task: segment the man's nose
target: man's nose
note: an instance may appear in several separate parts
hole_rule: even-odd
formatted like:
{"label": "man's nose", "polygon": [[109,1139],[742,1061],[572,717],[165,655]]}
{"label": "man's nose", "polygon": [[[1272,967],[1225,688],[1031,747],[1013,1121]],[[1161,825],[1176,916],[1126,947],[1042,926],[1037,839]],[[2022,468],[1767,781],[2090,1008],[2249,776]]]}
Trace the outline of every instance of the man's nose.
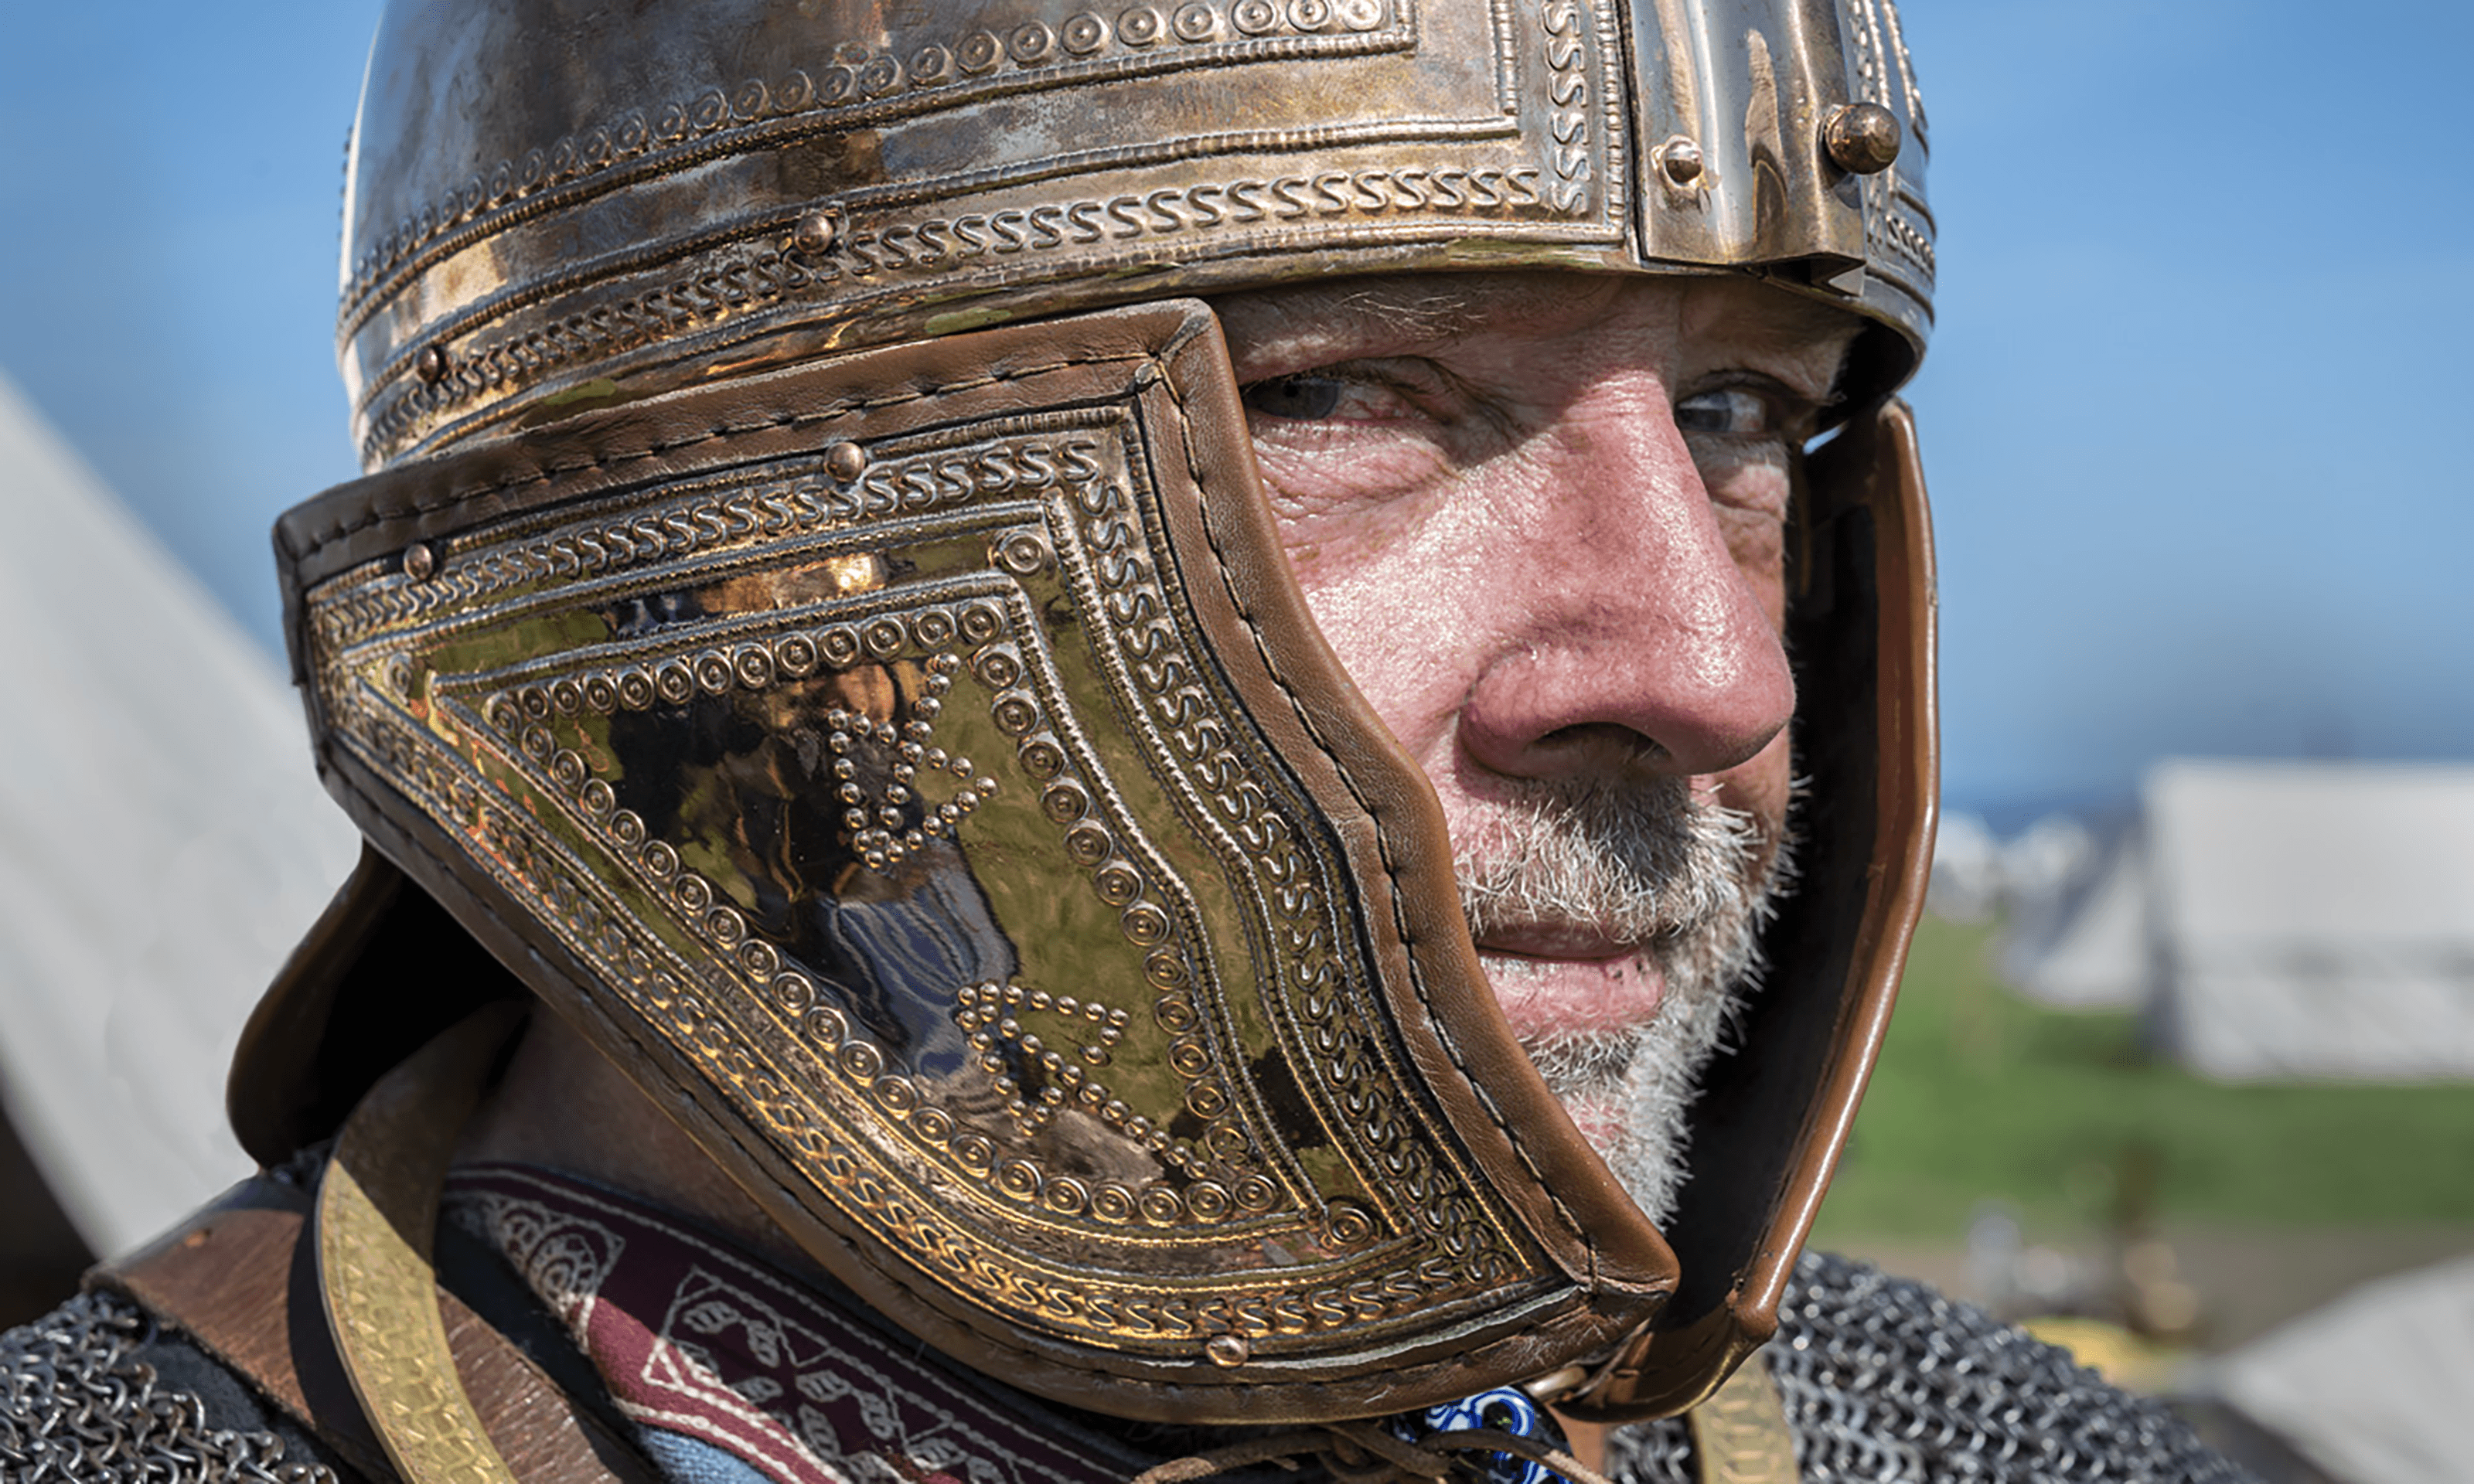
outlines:
{"label": "man's nose", "polygon": [[[1758,754],[1791,719],[1796,692],[1783,643],[1762,598],[1777,574],[1739,566],[1685,441],[1662,408],[1553,445],[1530,461],[1529,516],[1492,556],[1497,648],[1464,702],[1457,727],[1463,748],[1479,765],[1508,776],[1544,778],[1637,769],[1667,777],[1723,773]],[[1747,560],[1773,562],[1766,550]]]}

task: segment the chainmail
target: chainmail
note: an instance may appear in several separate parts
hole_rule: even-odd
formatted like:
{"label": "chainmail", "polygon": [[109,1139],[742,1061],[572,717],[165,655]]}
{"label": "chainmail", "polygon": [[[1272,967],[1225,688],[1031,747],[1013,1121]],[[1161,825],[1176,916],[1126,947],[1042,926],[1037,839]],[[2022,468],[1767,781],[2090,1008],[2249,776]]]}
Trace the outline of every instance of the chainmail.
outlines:
{"label": "chainmail", "polygon": [[[2074,1365],[2066,1353],[1923,1286],[1835,1257],[1807,1255],[1790,1284],[1767,1359],[1794,1436],[1804,1484],[2053,1484],[2111,1481],[2138,1484],[2244,1484],[2250,1476],[2206,1448],[2162,1405],[2126,1395]],[[272,1433],[211,1428],[197,1396],[160,1383],[154,1369],[133,1357],[155,1333],[143,1311],[111,1295],[87,1294],[35,1323],[0,1335],[0,1484],[340,1484],[334,1472],[317,1462],[287,1459],[284,1443]],[[1624,1484],[1700,1484],[1688,1431],[1680,1420],[1621,1428],[1611,1438],[1608,1473]]]}
{"label": "chainmail", "polygon": [[318,1463],[287,1460],[284,1443],[273,1434],[209,1427],[199,1397],[159,1383],[154,1368],[132,1357],[154,1330],[143,1311],[116,1297],[87,1293],[26,1327],[0,1333],[0,1484],[338,1484],[336,1473]]}
{"label": "chainmail", "polygon": [[[1944,1481],[2027,1484],[2135,1481],[2169,1484],[2243,1484],[2252,1476],[2210,1450],[2162,1404],[2122,1393],[2075,1364],[2069,1354],[1915,1281],[1895,1279],[1843,1257],[1808,1253],[1800,1263],[1781,1307],[1779,1330],[1765,1355],[1794,1434],[1800,1477],[1807,1484],[1940,1484]],[[1671,1419],[1620,1430],[1610,1441],[1609,1472],[1628,1484],[1689,1484],[1697,1479],[1688,1431]]]}

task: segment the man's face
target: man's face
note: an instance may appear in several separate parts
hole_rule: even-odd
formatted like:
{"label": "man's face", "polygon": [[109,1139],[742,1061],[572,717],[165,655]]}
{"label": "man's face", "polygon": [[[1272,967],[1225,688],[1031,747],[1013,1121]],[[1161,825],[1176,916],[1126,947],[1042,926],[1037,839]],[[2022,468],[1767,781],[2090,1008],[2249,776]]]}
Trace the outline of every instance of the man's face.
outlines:
{"label": "man's face", "polygon": [[1794,688],[1782,641],[1789,463],[1831,398],[1856,321],[1749,280],[1510,274],[1367,279],[1243,295],[1221,303],[1270,504],[1304,595],[1344,667],[1439,793],[1481,959],[1506,1015],[1580,1123],[1654,1217],[1672,1204],[1680,1120],[1700,1065],[1724,1029],[1727,992],[1754,969],[1754,933],[1782,869]]}

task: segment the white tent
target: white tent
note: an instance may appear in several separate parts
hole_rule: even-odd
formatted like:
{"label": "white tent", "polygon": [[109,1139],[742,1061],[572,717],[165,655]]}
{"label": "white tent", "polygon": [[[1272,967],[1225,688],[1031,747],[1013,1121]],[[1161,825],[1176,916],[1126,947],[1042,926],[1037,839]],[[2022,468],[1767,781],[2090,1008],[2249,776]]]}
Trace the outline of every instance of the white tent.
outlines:
{"label": "white tent", "polygon": [[2075,891],[2073,907],[2054,933],[2015,948],[2005,967],[2030,995],[2057,1006],[2145,1005],[2160,1047],[2199,1071],[2222,1078],[2330,1077],[2396,1080],[2474,1077],[2474,765],[2172,760],[2156,765],[2144,782],[2140,824]]}
{"label": "white tent", "polygon": [[2200,1390],[2225,1400],[2287,1442],[2333,1479],[2371,1484],[2455,1484],[2465,1479],[2474,1454],[2474,1409],[2465,1404],[2474,1388],[2474,1257],[2462,1257],[2429,1269],[2374,1281],[2211,1363],[2198,1378]]}
{"label": "white tent", "polygon": [[2001,915],[2000,962],[2003,977],[2031,998],[2060,1008],[2080,1010],[2132,1008],[2147,1001],[2151,975],[2147,942],[2144,873],[2135,831],[2107,821],[2099,827],[2067,814],[2049,814],[2013,839],[2001,840],[1978,815],[1947,810],[1937,832],[1928,908],[1946,920],[1973,922]]}
{"label": "white tent", "polygon": [[102,1253],[138,1241],[250,1168],[222,1119],[221,1081],[241,1023],[260,989],[352,864],[356,836],[313,780],[299,705],[271,659],[131,515],[4,377],[0,381],[0,693],[10,698],[0,734],[0,1088],[12,1118],[80,1233]]}
{"label": "white tent", "polygon": [[2197,1069],[2226,1078],[2312,1075],[2399,1079],[2474,1077],[2474,766],[2173,761],[2152,770],[2145,791],[2160,977],[2156,1014],[2163,1041]]}
{"label": "white tent", "polygon": [[2140,828],[2121,830],[2107,847],[2092,848],[2068,880],[2054,883],[2044,911],[2015,918],[2001,952],[2003,972],[2030,997],[2057,1008],[2083,1010],[2138,1008],[2148,1001],[2155,977],[2149,922],[2149,875]]}

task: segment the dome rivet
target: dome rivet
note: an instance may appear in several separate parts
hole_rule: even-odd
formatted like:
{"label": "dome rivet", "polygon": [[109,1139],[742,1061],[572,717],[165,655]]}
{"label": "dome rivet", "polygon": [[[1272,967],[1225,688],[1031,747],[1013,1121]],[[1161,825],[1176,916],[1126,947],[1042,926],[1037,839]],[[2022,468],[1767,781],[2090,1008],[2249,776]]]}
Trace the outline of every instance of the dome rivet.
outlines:
{"label": "dome rivet", "polygon": [[829,212],[817,210],[802,215],[794,226],[791,234],[792,244],[799,251],[810,254],[820,254],[832,249],[837,235],[837,223]]}
{"label": "dome rivet", "polygon": [[1853,174],[1869,175],[1886,169],[1898,158],[1903,143],[1903,132],[1897,117],[1880,104],[1866,102],[1844,106],[1831,111],[1823,131],[1823,142],[1831,159],[1841,168]]}
{"label": "dome rivet", "polygon": [[1705,159],[1702,150],[1696,142],[1686,137],[1675,136],[1660,147],[1658,154],[1661,170],[1670,181],[1678,185],[1687,185],[1699,179],[1705,171]]}
{"label": "dome rivet", "polygon": [[1223,1333],[1213,1336],[1205,1345],[1205,1354],[1214,1363],[1225,1368],[1233,1368],[1244,1364],[1249,1357],[1250,1348],[1247,1339],[1240,1334]]}
{"label": "dome rivet", "polygon": [[402,558],[402,570],[407,577],[417,582],[428,579],[435,571],[436,562],[432,549],[426,543],[415,543],[406,549]]}
{"label": "dome rivet", "polygon": [[445,377],[449,368],[449,359],[444,347],[436,343],[423,348],[416,357],[414,367],[416,375],[424,383],[435,384]]}
{"label": "dome rivet", "polygon": [[866,469],[869,461],[866,452],[856,443],[845,441],[834,443],[826,450],[825,459],[827,469],[837,479],[846,481],[855,479]]}

